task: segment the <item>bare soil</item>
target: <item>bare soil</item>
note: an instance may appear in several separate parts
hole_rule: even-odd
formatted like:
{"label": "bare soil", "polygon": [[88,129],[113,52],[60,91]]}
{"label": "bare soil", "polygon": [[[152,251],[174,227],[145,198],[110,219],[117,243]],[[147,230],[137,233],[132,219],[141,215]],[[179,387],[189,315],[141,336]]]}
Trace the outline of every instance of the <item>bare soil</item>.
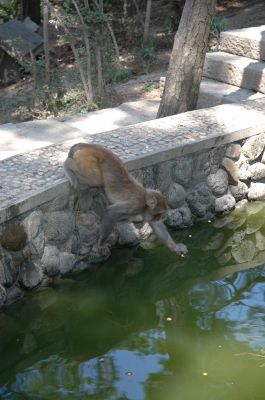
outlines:
{"label": "bare soil", "polygon": [[[147,99],[160,99],[159,80],[161,76],[165,76],[170,56],[170,50],[158,52],[155,60],[147,65],[138,65],[133,62],[128,66],[132,68],[135,77],[126,82],[113,85],[108,88],[108,103],[104,106],[114,107],[124,102]],[[264,0],[230,0],[217,7],[217,15],[225,20],[225,29],[239,29],[245,27],[256,26],[265,24],[265,11]],[[33,88],[33,82],[31,78],[26,78],[19,82],[4,88],[0,89],[0,97],[2,106],[0,110],[0,123],[17,122],[33,118],[26,106],[16,106],[16,104],[25,102],[25,98],[30,100]],[[49,117],[49,115],[35,115],[34,118],[40,118]],[[11,109],[6,110],[4,104],[11,104]]]}

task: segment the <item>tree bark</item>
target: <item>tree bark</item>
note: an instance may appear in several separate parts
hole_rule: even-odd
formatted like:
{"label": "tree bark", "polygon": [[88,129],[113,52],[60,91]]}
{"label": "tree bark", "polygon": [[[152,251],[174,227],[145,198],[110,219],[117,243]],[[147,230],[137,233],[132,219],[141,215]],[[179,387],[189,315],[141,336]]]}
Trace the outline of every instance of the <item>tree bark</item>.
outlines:
{"label": "tree bark", "polygon": [[50,76],[50,62],[49,43],[49,28],[48,30],[49,20],[48,2],[47,0],[43,0],[43,31],[44,47],[45,61],[46,79],[49,86],[51,81]]}
{"label": "tree bark", "polygon": [[151,11],[152,0],[147,0],[146,12],[144,26],[143,40],[143,44],[146,44],[147,41],[149,36],[149,29],[150,25]]}
{"label": "tree bark", "polygon": [[40,0],[22,0],[22,15],[23,19],[27,17],[30,17],[32,21],[33,21],[38,24],[40,23],[41,19],[41,11]]}
{"label": "tree bark", "polygon": [[159,118],[184,112],[195,109],[198,97],[204,62],[206,51],[207,51],[211,20],[215,10],[216,0],[186,0],[178,30],[176,34],[172,51],[163,94],[158,113],[157,118]]}

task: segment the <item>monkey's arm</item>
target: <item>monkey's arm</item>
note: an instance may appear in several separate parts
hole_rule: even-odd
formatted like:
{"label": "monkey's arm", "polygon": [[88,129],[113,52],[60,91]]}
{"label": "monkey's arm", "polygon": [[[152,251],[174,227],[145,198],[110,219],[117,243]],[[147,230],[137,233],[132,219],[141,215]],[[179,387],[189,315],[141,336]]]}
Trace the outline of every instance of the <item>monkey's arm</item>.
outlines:
{"label": "monkey's arm", "polygon": [[171,251],[175,252],[180,255],[186,255],[188,251],[186,246],[184,244],[180,243],[175,243],[171,236],[170,235],[166,227],[162,221],[152,221],[150,222],[149,222],[155,236],[167,246]]}

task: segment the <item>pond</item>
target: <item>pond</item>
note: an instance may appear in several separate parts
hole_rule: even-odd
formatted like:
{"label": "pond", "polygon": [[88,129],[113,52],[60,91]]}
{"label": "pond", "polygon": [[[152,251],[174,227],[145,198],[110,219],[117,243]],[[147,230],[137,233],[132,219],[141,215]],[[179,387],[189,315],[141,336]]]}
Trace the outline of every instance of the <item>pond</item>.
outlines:
{"label": "pond", "polygon": [[225,218],[206,222],[176,234],[178,239],[186,243],[189,249],[189,257],[181,258],[171,253],[157,243],[150,240],[142,247],[116,251],[106,263],[72,278],[55,281],[52,287],[38,289],[0,315],[0,398],[4,400],[36,399],[151,400],[213,400],[264,400],[265,382],[265,204],[244,204]]}

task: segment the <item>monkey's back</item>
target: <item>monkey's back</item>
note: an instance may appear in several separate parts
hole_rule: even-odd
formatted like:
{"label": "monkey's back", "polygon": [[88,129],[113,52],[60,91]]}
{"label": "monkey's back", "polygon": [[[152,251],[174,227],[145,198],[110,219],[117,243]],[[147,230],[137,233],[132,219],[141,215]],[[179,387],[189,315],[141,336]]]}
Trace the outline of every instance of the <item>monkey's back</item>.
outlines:
{"label": "monkey's back", "polygon": [[129,174],[121,160],[112,152],[103,146],[96,144],[90,144],[80,143],[71,148],[68,156],[74,160],[79,174],[81,174],[82,180],[86,179],[87,185],[97,187],[103,186],[107,196],[111,203],[118,202],[127,202],[132,200],[132,194],[135,203],[143,202],[144,194],[144,188]]}

